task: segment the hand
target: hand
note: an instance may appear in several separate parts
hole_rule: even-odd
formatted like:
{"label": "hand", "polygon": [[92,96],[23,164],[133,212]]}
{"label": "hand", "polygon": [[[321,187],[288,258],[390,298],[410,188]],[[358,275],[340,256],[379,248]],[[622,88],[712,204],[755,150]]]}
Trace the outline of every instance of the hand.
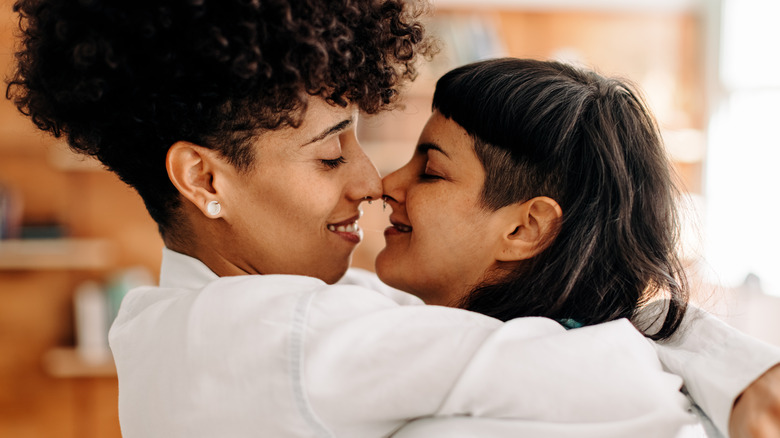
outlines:
{"label": "hand", "polygon": [[780,363],[772,368],[752,383],[737,399],[732,410],[729,426],[729,433],[731,438],[780,438]]}

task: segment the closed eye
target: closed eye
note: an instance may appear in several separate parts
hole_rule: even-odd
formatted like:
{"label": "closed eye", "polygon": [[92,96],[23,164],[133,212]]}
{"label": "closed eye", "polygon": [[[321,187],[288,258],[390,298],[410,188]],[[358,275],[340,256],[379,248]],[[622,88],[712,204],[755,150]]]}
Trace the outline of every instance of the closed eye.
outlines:
{"label": "closed eye", "polygon": [[330,169],[335,169],[346,162],[346,159],[342,156],[339,157],[335,159],[324,159],[320,160],[324,165]]}
{"label": "closed eye", "polygon": [[422,171],[419,176],[421,181],[429,181],[441,180],[445,179],[439,172],[432,168],[430,164],[428,159],[426,159]]}
{"label": "closed eye", "polygon": [[427,181],[440,180],[445,179],[441,176],[435,175],[427,173],[421,173],[419,176],[420,180]]}

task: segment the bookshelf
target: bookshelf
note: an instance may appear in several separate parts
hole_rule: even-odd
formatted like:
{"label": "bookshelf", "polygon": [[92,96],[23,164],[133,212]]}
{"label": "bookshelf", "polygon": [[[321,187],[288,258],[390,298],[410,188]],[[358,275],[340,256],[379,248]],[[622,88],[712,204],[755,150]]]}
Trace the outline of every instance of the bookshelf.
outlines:
{"label": "bookshelf", "polygon": [[57,269],[74,270],[94,270],[105,269],[111,266],[113,259],[113,250],[110,242],[103,239],[86,239],[64,238],[62,239],[12,239],[0,241],[0,270],[53,270]]}
{"label": "bookshelf", "polygon": [[48,375],[58,378],[92,378],[107,377],[111,378],[116,377],[116,368],[109,352],[104,357],[86,361],[76,348],[58,347],[50,350],[45,353],[42,360],[44,369]]}

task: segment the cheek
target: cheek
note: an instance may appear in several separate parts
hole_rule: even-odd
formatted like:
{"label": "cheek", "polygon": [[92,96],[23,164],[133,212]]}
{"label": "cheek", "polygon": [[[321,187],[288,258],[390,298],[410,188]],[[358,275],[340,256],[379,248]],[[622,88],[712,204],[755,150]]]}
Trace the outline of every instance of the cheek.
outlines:
{"label": "cheek", "polygon": [[409,220],[414,224],[407,251],[409,258],[419,276],[425,277],[423,281],[430,283],[447,282],[452,277],[456,276],[459,267],[469,256],[463,252],[468,252],[468,239],[463,239],[466,231],[460,221],[447,214],[446,210],[433,207],[423,214]]}
{"label": "cheek", "polygon": [[441,252],[452,255],[446,258],[453,259],[457,258],[452,253],[459,253],[472,250],[474,244],[480,240],[480,218],[475,210],[470,207],[471,201],[464,198],[462,193],[455,192],[453,193],[443,193],[438,196],[416,197],[414,193],[410,193],[407,208],[409,219],[413,227],[412,240],[418,245],[424,246],[426,251],[435,252]]}
{"label": "cheek", "polygon": [[262,209],[259,214],[269,214],[282,217],[295,222],[325,218],[329,216],[338,206],[342,189],[338,182],[332,179],[315,178],[299,179],[293,184],[279,184],[279,181],[291,181],[293,178],[280,176],[276,181],[267,184],[264,189],[258,191],[254,199],[256,203],[252,208],[256,210]]}
{"label": "cheek", "polygon": [[418,216],[419,226],[414,225],[410,248],[415,256],[415,262],[423,266],[428,273],[428,281],[435,282],[467,283],[475,281],[488,269],[493,261],[493,248],[491,242],[491,230],[481,210],[473,209],[458,203],[452,203],[427,209],[428,216]]}

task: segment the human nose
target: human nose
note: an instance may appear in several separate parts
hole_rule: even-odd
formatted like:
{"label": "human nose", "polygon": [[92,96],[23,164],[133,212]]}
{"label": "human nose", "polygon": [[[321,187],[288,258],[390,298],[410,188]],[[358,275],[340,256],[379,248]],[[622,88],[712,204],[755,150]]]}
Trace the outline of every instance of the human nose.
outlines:
{"label": "human nose", "polygon": [[354,168],[352,189],[348,194],[352,200],[370,200],[379,199],[382,194],[382,184],[378,171],[360,146],[357,146],[357,152],[354,159],[356,162]]}
{"label": "human nose", "polygon": [[382,180],[383,192],[383,199],[387,202],[391,203],[394,202],[399,204],[404,202],[406,190],[405,179],[405,170],[407,166],[405,166],[385,176]]}

